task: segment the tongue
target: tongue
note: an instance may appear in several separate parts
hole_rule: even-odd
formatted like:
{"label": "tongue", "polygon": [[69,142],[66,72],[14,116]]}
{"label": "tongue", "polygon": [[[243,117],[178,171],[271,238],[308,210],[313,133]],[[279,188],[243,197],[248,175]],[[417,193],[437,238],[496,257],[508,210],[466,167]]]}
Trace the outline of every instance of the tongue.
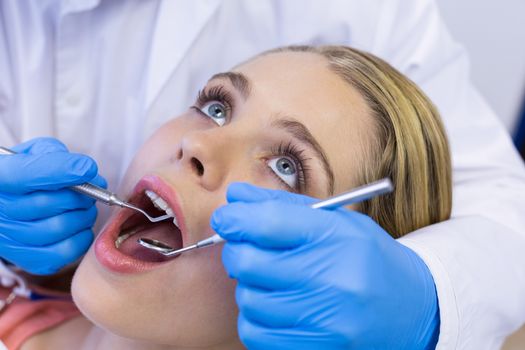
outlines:
{"label": "tongue", "polygon": [[176,249],[182,248],[182,239],[180,231],[172,222],[162,222],[153,225],[149,225],[142,229],[141,229],[135,234],[123,241],[118,249],[124,254],[132,257],[138,260],[153,262],[161,262],[167,260],[168,258],[159,253],[146,248],[140,245],[137,241],[140,238],[148,238],[158,240],[167,244]]}

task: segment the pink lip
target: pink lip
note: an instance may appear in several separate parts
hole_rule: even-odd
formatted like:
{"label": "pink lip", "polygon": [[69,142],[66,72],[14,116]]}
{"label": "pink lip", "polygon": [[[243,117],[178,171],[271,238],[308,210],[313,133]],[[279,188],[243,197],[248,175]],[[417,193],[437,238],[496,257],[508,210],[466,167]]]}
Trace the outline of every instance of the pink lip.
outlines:
{"label": "pink lip", "polygon": [[[134,259],[133,257],[123,254],[114,246],[122,225],[135,212],[129,209],[121,209],[117,215],[109,222],[98,237],[94,245],[95,256],[101,265],[114,272],[121,273],[137,273],[147,271],[163,265],[172,261],[174,259],[163,262],[150,262]],[[147,190],[153,191],[163,198],[173,210],[176,216],[181,232],[183,242],[187,242],[187,231],[178,196],[172,188],[162,179],[156,175],[146,175],[137,184],[134,189],[132,197]]]}

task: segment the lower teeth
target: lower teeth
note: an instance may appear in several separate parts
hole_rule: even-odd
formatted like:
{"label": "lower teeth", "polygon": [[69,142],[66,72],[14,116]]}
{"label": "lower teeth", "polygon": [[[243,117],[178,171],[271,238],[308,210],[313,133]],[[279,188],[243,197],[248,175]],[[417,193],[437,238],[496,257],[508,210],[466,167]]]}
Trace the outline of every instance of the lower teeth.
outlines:
{"label": "lower teeth", "polygon": [[118,249],[125,240],[130,237],[137,233],[138,229],[134,229],[129,232],[124,234],[119,235],[118,237],[115,241],[115,247]]}

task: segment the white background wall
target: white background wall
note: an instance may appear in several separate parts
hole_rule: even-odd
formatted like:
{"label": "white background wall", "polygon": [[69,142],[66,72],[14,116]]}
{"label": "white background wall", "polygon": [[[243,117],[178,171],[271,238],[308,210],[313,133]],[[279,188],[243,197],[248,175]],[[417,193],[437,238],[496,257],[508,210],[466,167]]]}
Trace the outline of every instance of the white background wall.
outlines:
{"label": "white background wall", "polygon": [[472,68],[471,72],[473,81],[494,109],[509,131],[513,131],[522,102],[525,97],[525,0],[436,0],[441,10],[443,17],[454,37],[466,47],[470,55]]}

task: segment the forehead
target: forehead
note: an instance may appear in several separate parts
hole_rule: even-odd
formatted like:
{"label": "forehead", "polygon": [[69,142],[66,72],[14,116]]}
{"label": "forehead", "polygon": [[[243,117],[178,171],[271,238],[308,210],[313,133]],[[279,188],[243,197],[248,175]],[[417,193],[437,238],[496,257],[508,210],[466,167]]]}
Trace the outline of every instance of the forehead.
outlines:
{"label": "forehead", "polygon": [[324,150],[334,172],[335,182],[335,192],[342,191],[353,185],[357,172],[360,163],[364,161],[364,148],[369,144],[372,127],[371,113],[364,99],[358,91],[331,70],[326,59],[316,53],[292,52],[282,52],[260,56],[234,69],[244,74],[251,81],[251,86],[249,102],[252,107],[256,108],[259,116],[274,116],[285,115],[290,116],[304,124]]}

